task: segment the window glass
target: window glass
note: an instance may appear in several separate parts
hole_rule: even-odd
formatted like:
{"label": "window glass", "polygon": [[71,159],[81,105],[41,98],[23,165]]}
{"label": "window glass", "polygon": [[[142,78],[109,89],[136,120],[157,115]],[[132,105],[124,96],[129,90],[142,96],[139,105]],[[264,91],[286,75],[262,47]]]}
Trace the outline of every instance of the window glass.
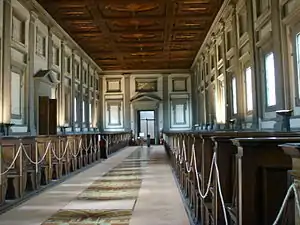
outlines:
{"label": "window glass", "polygon": [[75,96],[74,101],[74,122],[77,122],[77,99]]}
{"label": "window glass", "polygon": [[233,105],[233,114],[237,114],[237,86],[236,77],[233,77],[232,80],[232,99],[233,103],[232,101]]}
{"label": "window glass", "polygon": [[247,67],[245,70],[246,89],[246,107],[247,111],[252,111],[253,109],[253,103],[252,86],[252,72],[251,67]]}
{"label": "window glass", "polygon": [[298,86],[298,96],[296,97],[300,98],[300,81],[299,83],[300,79],[300,33],[298,33],[296,37],[296,45],[297,61],[297,70]]}
{"label": "window glass", "polygon": [[275,80],[275,76],[274,61],[274,57],[273,53],[269,53],[271,54],[266,55],[265,60],[265,71],[266,87],[267,105],[268,106],[272,106],[276,105],[276,99]]}

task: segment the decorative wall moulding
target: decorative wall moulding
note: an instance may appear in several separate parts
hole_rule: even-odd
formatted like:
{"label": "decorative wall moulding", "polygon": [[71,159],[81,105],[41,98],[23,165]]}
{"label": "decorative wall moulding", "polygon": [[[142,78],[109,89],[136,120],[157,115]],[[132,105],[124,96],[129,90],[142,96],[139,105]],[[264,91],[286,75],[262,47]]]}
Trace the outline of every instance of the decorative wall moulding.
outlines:
{"label": "decorative wall moulding", "polygon": [[157,80],[144,80],[136,79],[135,82],[135,88],[136,92],[157,92]]}
{"label": "decorative wall moulding", "polygon": [[172,91],[175,92],[186,92],[187,90],[187,79],[185,78],[175,78],[177,79],[173,79],[172,82]]}
{"label": "decorative wall moulding", "polygon": [[121,79],[114,79],[108,78],[110,79],[106,79],[106,92],[121,92]]}
{"label": "decorative wall moulding", "polygon": [[123,95],[121,94],[108,94],[104,95],[104,97],[105,100],[111,100],[109,99],[114,100],[123,100]]}

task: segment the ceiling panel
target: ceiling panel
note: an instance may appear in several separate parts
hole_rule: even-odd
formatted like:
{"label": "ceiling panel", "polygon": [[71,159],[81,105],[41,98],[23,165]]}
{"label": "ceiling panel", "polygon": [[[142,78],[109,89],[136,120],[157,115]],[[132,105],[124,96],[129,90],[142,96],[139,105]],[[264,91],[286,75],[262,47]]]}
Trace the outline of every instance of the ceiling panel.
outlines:
{"label": "ceiling panel", "polygon": [[220,0],[110,0],[51,0],[37,0],[74,39],[99,65],[104,70],[164,69],[188,69],[191,65],[196,54],[210,26],[222,3]]}

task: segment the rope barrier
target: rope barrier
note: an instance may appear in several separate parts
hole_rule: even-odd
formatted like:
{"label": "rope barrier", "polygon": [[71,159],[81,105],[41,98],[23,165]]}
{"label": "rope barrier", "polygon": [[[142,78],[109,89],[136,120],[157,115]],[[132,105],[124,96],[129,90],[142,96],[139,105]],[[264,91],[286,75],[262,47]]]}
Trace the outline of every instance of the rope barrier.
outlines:
{"label": "rope barrier", "polygon": [[52,143],[52,141],[50,140],[47,145],[46,150],[40,161],[37,161],[38,160],[36,157],[36,162],[32,160],[28,154],[26,150],[24,145],[21,142],[20,147],[21,145],[24,152],[26,157],[29,161],[31,163],[35,165],[37,165],[41,164],[44,160],[49,150]]}
{"label": "rope barrier", "polygon": [[[215,170],[217,185],[223,212],[224,216],[225,224],[228,225],[228,221],[227,217],[226,208],[223,196],[222,191],[220,180],[219,170],[216,159],[216,153],[214,152],[211,163],[209,177],[206,190],[204,194],[201,191],[200,179],[201,175],[198,171],[197,165],[197,161],[195,149],[195,139],[192,145],[192,150],[190,162],[187,159],[187,154],[185,144],[185,140],[182,140],[182,147],[181,149],[179,138],[177,138],[177,144],[176,148],[172,149],[171,150],[174,155],[176,160],[181,164],[185,163],[185,170],[189,173],[194,169],[196,177],[197,185],[197,190],[201,198],[205,199],[208,195],[211,184],[213,169],[214,167]],[[296,211],[300,217],[300,202],[298,193],[295,182],[289,188],[274,222],[273,225],[277,225],[282,215],[284,209],[292,192],[294,192],[295,199]]]}
{"label": "rope barrier", "polygon": [[282,215],[283,211],[285,208],[289,198],[292,192],[294,192],[295,199],[295,203],[297,210],[296,210],[299,216],[300,216],[300,208],[298,192],[296,187],[295,183],[294,183],[289,186],[291,187],[289,187],[285,197],[278,213],[274,222],[273,221],[273,225],[277,225]]}
{"label": "rope barrier", "polygon": [[74,155],[72,153],[72,149],[70,148],[70,144],[68,139],[67,141],[64,150],[64,151],[61,157],[58,157],[55,151],[55,146],[51,140],[47,143],[47,146],[45,151],[43,155],[39,160],[38,157],[38,150],[36,147],[36,159],[33,159],[29,156],[23,143],[20,143],[17,151],[12,161],[5,171],[0,173],[0,176],[4,175],[10,171],[8,170],[11,170],[19,156],[22,150],[29,162],[37,166],[37,165],[42,164],[51,148],[51,151],[53,155],[56,159],[60,161],[64,158],[66,154],[68,149],[71,150],[71,154],[76,158],[82,150],[88,150],[91,146],[92,148],[92,142],[90,139],[90,143],[88,147],[84,149],[84,148],[82,145],[82,139],[80,139],[79,148],[78,152]]}
{"label": "rope barrier", "polygon": [[6,174],[14,165],[19,155],[22,150],[22,146],[20,145],[14,158],[12,162],[8,168],[3,172],[0,174],[1,176]]}

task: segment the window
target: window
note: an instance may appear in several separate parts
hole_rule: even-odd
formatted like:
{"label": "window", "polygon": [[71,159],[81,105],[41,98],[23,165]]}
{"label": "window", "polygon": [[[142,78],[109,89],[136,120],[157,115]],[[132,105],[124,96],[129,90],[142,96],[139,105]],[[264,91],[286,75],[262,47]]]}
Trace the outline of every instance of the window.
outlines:
{"label": "window", "polygon": [[216,118],[218,123],[225,123],[226,118],[225,120],[226,115],[225,111],[226,107],[225,102],[226,94],[225,96],[224,77],[225,76],[221,75],[220,76],[217,80],[217,90],[216,95],[217,93],[216,100],[217,98],[216,105],[216,109],[217,113]]}
{"label": "window", "polygon": [[275,74],[274,61],[274,57],[273,53],[270,53],[265,56],[265,76],[266,92],[267,102],[266,102],[268,107],[276,105],[276,99],[275,80]]}
{"label": "window", "polygon": [[77,97],[75,97],[74,100],[74,122],[77,122]]}
{"label": "window", "polygon": [[253,104],[252,87],[252,71],[251,67],[247,67],[245,70],[245,74],[246,90],[246,106],[247,112],[252,111],[253,109]]}
{"label": "window", "polygon": [[296,43],[297,59],[297,70],[298,86],[298,100],[300,97],[300,33],[298,33],[296,37]]}
{"label": "window", "polygon": [[232,106],[233,114],[237,114],[237,86],[236,77],[233,77],[232,80]]}
{"label": "window", "polygon": [[91,125],[93,121],[92,120],[92,103],[89,103],[89,122]]}
{"label": "window", "polygon": [[85,107],[85,101],[83,101],[82,104],[82,123],[85,123],[85,109],[86,105]]}

